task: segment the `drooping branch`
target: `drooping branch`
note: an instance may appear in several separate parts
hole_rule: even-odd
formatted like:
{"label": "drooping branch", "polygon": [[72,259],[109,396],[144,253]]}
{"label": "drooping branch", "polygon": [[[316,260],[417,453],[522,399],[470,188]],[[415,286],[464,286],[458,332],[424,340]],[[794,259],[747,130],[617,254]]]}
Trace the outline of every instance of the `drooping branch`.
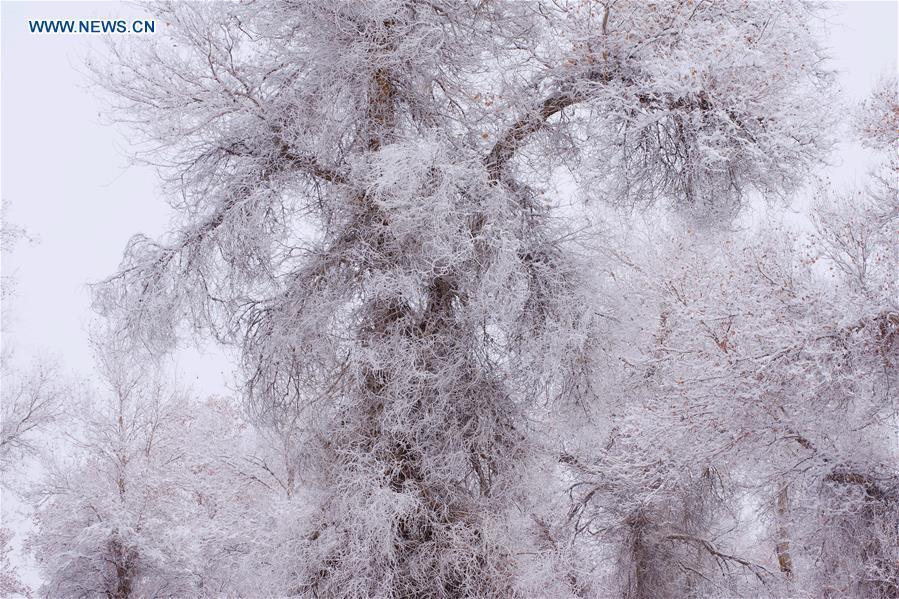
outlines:
{"label": "drooping branch", "polygon": [[[279,161],[272,162],[269,166],[262,169],[257,186],[242,193],[231,195],[207,219],[188,230],[183,230],[176,242],[167,244],[159,244],[157,254],[150,267],[151,271],[159,272],[169,264],[173,258],[203,242],[208,236],[224,224],[229,214],[255,189],[271,180],[277,175],[292,170],[335,185],[344,185],[348,183],[344,175],[335,169],[321,165],[315,157],[303,155],[299,156],[291,152],[287,144],[279,136],[277,140]],[[102,281],[101,285],[110,283],[142,267],[138,264],[122,270]],[[238,156],[249,156],[230,147],[225,153]]]}
{"label": "drooping branch", "polygon": [[738,564],[748,570],[753,574],[762,582],[766,582],[765,576],[772,576],[772,573],[763,566],[738,556],[725,553],[716,548],[711,542],[706,539],[686,534],[676,533],[666,535],[664,540],[682,542],[692,544],[702,549],[714,558],[721,568],[726,568],[728,563],[731,562]]}

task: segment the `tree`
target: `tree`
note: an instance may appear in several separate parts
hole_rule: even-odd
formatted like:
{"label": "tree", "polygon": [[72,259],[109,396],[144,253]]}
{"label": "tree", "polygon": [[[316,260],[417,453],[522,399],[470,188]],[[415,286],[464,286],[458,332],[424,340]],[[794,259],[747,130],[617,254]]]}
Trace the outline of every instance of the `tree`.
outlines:
{"label": "tree", "polygon": [[59,376],[55,367],[47,364],[37,364],[31,372],[23,374],[11,369],[4,369],[4,393],[2,417],[0,417],[0,467],[5,473],[12,465],[14,460],[25,455],[32,455],[36,453],[36,432],[45,429],[59,417],[63,391],[59,384]]}
{"label": "tree", "polygon": [[17,570],[10,561],[8,554],[12,551],[11,542],[12,533],[6,528],[0,528],[0,592],[5,597],[31,597],[30,591],[26,585],[22,582]]}
{"label": "tree", "polygon": [[28,543],[43,573],[42,597],[184,597],[259,596],[268,593],[272,552],[287,546],[289,533],[274,519],[283,503],[274,482],[283,482],[282,470],[290,470],[276,461],[281,447],[272,449],[249,429],[241,412],[226,397],[197,400],[161,381],[172,376],[163,364],[135,364],[110,340],[97,341],[98,371],[109,389],[107,393],[92,392],[71,416],[67,443],[45,461],[47,475],[32,495],[36,505],[35,518],[37,529]]}
{"label": "tree", "polygon": [[[620,323],[609,352],[622,358],[626,375],[606,392],[625,397],[605,427],[587,426],[582,444],[572,443],[563,460],[573,478],[571,519],[576,540],[603,559],[618,558],[615,580],[625,596],[778,596],[808,593],[815,596],[894,597],[898,590],[899,511],[895,444],[899,361],[896,273],[898,255],[895,165],[888,161],[865,191],[836,192],[823,187],[811,215],[814,231],[800,236],[768,221],[761,232],[704,234],[676,225],[658,231],[658,224],[635,239],[619,241],[607,264],[621,307],[610,310]],[[896,132],[889,136],[864,138],[875,147],[895,152]],[[863,116],[863,122],[886,122],[896,107],[879,103],[881,114]]]}
{"label": "tree", "polygon": [[882,76],[869,96],[853,116],[856,136],[868,147],[879,150],[895,150],[897,143],[897,130],[899,130],[899,101],[897,97],[899,82],[895,73],[890,73]]}
{"label": "tree", "polygon": [[845,375],[856,377],[844,399],[854,410],[853,418],[843,421],[844,455],[830,457],[806,532],[823,565],[814,580],[817,590],[824,596],[860,596],[899,597],[899,470],[895,465],[899,460],[895,442],[899,411],[896,399],[899,382],[899,286],[895,275],[899,257],[899,238],[895,235],[899,222],[899,100],[895,75],[882,79],[856,116],[856,130],[863,144],[886,153],[886,158],[872,174],[872,182],[866,190],[840,194],[824,189],[813,214],[818,251],[814,258],[826,263],[834,274],[836,291],[850,312],[861,313],[861,318],[839,329],[842,342],[837,349],[844,357]]}
{"label": "tree", "polygon": [[[0,301],[2,308],[0,323],[4,339],[0,353],[0,376],[2,380],[2,396],[0,400],[0,473],[2,480],[0,491],[4,495],[15,491],[12,479],[17,464],[21,464],[25,458],[37,455],[40,446],[39,438],[61,415],[62,400],[67,391],[63,385],[56,366],[48,359],[37,360],[28,372],[13,366],[13,348],[6,335],[10,332],[10,304],[14,297],[15,278],[5,272],[0,277]],[[13,532],[9,529],[0,525],[0,596],[30,596],[30,590],[21,580],[17,570],[8,555],[12,550]],[[10,223],[8,217],[9,203],[3,200],[0,222],[0,252],[8,256],[19,242],[30,239],[25,230]]]}
{"label": "tree", "polygon": [[618,205],[665,203],[708,225],[734,214],[749,191],[787,193],[827,147],[812,98],[829,84],[808,25],[811,10],[801,3],[609,2],[327,2],[211,6],[187,4],[154,6],[170,28],[165,38],[115,48],[116,64],[98,77],[117,97],[119,114],[152,143],[180,223],[163,241],[133,237],[120,271],[97,289],[97,304],[139,351],[164,352],[178,343],[180,322],[211,333],[242,350],[246,398],[260,421],[296,424],[313,460],[307,477],[317,499],[296,552],[280,570],[282,594],[360,597],[493,597],[588,594],[591,582],[581,580],[535,491],[557,465],[559,450],[543,440],[555,414],[572,405],[595,410],[596,355],[603,330],[576,225],[561,219],[538,187],[545,174],[580,160],[583,178]]}
{"label": "tree", "polygon": [[[46,360],[35,365],[30,372],[24,373],[12,365],[12,345],[6,342],[0,350],[0,372],[3,378],[3,399],[0,405],[0,471],[7,473],[14,459],[35,453],[35,435],[54,421],[59,416],[61,390],[59,383],[59,376],[54,365]],[[28,237],[25,230],[10,223],[8,217],[9,204],[4,201],[2,207],[3,213],[0,228],[0,251],[7,255],[12,252],[17,244]],[[4,273],[0,279],[0,298],[4,304],[2,314],[2,330],[9,333],[10,317],[9,304],[14,296],[14,277]]]}
{"label": "tree", "polygon": [[307,515],[308,497],[297,481],[294,448],[285,442],[293,437],[283,431],[260,431],[249,426],[242,411],[229,400],[222,398],[210,398],[192,408],[185,470],[181,478],[183,487],[197,503],[190,529],[195,549],[192,570],[197,580],[197,595],[212,597],[230,596],[239,597],[277,596],[281,591],[278,572],[283,566],[283,556],[296,552],[297,539],[303,534],[296,525],[297,519]]}
{"label": "tree", "polygon": [[111,392],[105,397],[87,399],[69,430],[75,449],[46,464],[47,476],[40,488],[35,515],[37,530],[30,543],[45,580],[40,593],[45,596],[88,597],[102,596],[126,599],[130,597],[195,595],[196,591],[190,530],[184,525],[194,515],[196,503],[185,487],[184,467],[188,460],[190,407],[184,395],[167,390],[111,351],[99,354],[99,366]]}

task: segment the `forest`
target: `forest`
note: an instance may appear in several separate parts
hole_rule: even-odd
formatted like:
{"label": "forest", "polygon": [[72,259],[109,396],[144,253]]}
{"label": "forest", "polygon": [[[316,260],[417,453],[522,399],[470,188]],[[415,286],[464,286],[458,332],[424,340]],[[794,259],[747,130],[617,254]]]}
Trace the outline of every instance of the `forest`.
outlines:
{"label": "forest", "polygon": [[[844,101],[815,28],[822,6],[797,0],[251,0],[231,3],[153,2],[146,6],[161,26],[155,35],[111,37],[106,54],[84,66],[102,93],[102,115],[141,143],[132,159],[155,167],[173,219],[165,236],[133,235],[116,271],[91,285],[94,312],[90,328],[99,385],[75,381],[50,359],[19,368],[3,344],[0,473],[11,482],[25,456],[41,463],[40,481],[15,489],[33,509],[33,529],[21,543],[40,569],[40,587],[26,585],[12,560],[12,529],[0,526],[0,596],[64,598],[683,599],[899,598],[899,99],[895,72],[886,73],[860,106]],[[172,353],[203,338],[236,355],[234,395],[199,396],[180,382]],[[837,186],[815,175],[849,136],[879,156],[859,186]],[[29,233],[4,219],[1,250],[12,253]],[[15,293],[12,277],[3,274],[3,301]]]}

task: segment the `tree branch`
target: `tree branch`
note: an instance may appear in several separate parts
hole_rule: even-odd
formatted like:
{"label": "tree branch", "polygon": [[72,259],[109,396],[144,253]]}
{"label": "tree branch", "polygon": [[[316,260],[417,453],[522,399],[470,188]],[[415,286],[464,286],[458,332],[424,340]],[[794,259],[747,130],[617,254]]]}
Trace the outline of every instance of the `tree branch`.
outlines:
{"label": "tree branch", "polygon": [[546,123],[549,118],[566,108],[587,98],[585,93],[570,89],[556,92],[545,99],[537,109],[530,111],[514,123],[497,141],[484,161],[488,171],[488,180],[492,183],[498,182],[506,165],[529,136],[540,130]]}

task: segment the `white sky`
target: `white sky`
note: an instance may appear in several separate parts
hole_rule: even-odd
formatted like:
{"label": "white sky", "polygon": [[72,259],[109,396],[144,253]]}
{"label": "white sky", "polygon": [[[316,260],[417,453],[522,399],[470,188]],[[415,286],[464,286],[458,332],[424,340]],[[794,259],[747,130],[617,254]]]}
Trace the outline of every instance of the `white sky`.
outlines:
{"label": "white sky", "polygon": [[[119,131],[100,123],[98,99],[83,73],[84,60],[91,43],[98,47],[96,35],[32,35],[27,28],[28,19],[102,18],[107,19],[143,17],[141,10],[119,2],[2,2],[0,9],[0,131],[0,194],[11,203],[10,220],[38,239],[38,243],[20,245],[14,253],[2,257],[2,274],[17,277],[16,296],[11,306],[13,321],[1,342],[14,345],[20,362],[40,354],[55,354],[68,372],[87,377],[93,368],[85,330],[91,316],[87,284],[115,271],[128,238],[139,231],[156,237],[165,230],[171,212],[159,195],[155,173],[148,167],[130,165],[125,153],[129,144]],[[897,2],[833,2],[823,34],[848,99],[855,103],[866,96],[881,73],[897,67]],[[201,394],[224,392],[232,379],[228,362],[215,352],[203,354],[193,350],[180,353],[181,378]],[[854,144],[841,144],[833,158],[835,166],[825,171],[836,184],[861,182],[872,158]],[[34,582],[33,573],[27,572],[28,582]]]}
{"label": "white sky", "polygon": [[[897,29],[899,25],[898,2],[893,0],[829,2],[830,11],[822,32],[825,44],[830,50],[830,67],[838,72],[843,94],[851,106],[865,99],[881,75],[896,69],[899,50],[897,39]],[[857,144],[841,144],[836,148],[832,159],[838,166],[830,176],[835,184],[858,183],[863,181],[873,156],[866,151],[861,151]]]}
{"label": "white sky", "polygon": [[[19,362],[39,354],[57,355],[64,368],[79,375],[88,375],[93,367],[87,339],[87,326],[92,317],[87,283],[99,280],[115,272],[128,239],[138,231],[155,237],[165,231],[171,211],[160,196],[154,169],[141,165],[131,165],[127,157],[128,141],[122,131],[101,123],[99,97],[85,74],[84,61],[90,48],[103,49],[96,35],[38,35],[28,32],[28,19],[102,18],[107,19],[146,17],[139,8],[119,2],[56,2],[36,3],[2,1],[0,20],[2,63],[0,70],[0,104],[2,127],[0,178],[3,199],[10,203],[9,220],[38,239],[36,244],[23,243],[2,260],[3,275],[14,275],[17,289],[9,307],[13,319],[2,343],[12,343]],[[225,392],[233,377],[222,372],[231,370],[222,357],[187,351],[180,356],[182,380],[203,394]]]}

